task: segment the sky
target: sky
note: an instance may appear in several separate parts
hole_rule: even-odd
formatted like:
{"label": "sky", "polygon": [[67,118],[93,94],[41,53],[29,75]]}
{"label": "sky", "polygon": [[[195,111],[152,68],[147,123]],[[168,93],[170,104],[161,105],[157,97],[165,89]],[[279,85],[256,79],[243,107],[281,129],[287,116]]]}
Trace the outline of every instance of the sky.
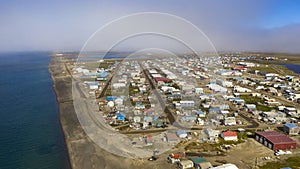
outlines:
{"label": "sky", "polygon": [[[288,0],[187,0],[153,0],[149,1],[143,0],[111,0],[107,1],[93,0],[78,1],[74,0],[12,0],[8,1],[0,1],[0,51],[31,51],[35,50],[60,51],[77,51],[81,50],[95,32],[108,23],[119,18],[124,16],[142,12],[159,12],[166,13],[178,16],[192,23],[198,28],[210,39],[217,51],[246,51],[279,52],[300,53],[300,1]],[[146,36],[145,38],[133,38],[125,43],[120,44],[118,50],[127,49],[133,49],[140,45],[139,49],[147,47],[157,47],[159,43],[155,43],[158,41],[171,45],[169,41],[160,40],[153,38],[148,40]],[[169,24],[166,21],[164,28],[171,30],[177,28],[165,26]],[[185,32],[184,28],[178,30]],[[191,33],[185,36],[193,36]]]}

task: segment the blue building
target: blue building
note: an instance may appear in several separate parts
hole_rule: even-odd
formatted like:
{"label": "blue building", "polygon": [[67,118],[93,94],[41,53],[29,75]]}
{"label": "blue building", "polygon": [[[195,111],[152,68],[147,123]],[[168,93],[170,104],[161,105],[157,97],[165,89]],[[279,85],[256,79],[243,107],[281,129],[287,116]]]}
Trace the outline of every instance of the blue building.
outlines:
{"label": "blue building", "polygon": [[283,129],[284,131],[290,135],[298,135],[299,131],[299,127],[296,125],[292,123],[286,123],[288,124],[284,124]]}
{"label": "blue building", "polygon": [[125,115],[123,112],[119,112],[118,114],[117,112],[117,120],[120,121],[124,121],[126,116]]}
{"label": "blue building", "polygon": [[102,81],[103,81],[107,80],[108,74],[108,72],[104,71],[99,73],[98,72],[97,79],[97,80]]}

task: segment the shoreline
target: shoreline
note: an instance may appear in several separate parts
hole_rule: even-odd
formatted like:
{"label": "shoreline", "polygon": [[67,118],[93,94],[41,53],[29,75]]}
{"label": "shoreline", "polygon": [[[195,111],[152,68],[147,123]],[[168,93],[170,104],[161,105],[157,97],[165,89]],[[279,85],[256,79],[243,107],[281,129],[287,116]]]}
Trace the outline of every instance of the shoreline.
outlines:
{"label": "shoreline", "polygon": [[61,115],[60,106],[60,102],[58,98],[58,94],[59,92],[55,86],[55,78],[53,74],[53,71],[51,71],[50,66],[52,66],[51,64],[53,60],[53,57],[55,56],[50,56],[50,60],[48,66],[48,71],[50,75],[52,82],[52,88],[55,94],[55,98],[58,106],[58,110],[59,116],[58,114],[60,127],[62,134],[63,132],[64,142],[64,146],[67,152],[67,156],[69,167],[71,169],[73,168],[72,165],[70,157],[69,149],[68,145],[66,141],[66,134],[64,128],[63,130],[63,126],[61,122]]}
{"label": "shoreline", "polygon": [[71,76],[66,68],[66,59],[62,56],[51,56],[50,62],[48,68],[53,84],[53,89],[54,89],[59,110],[59,117],[61,128],[63,133],[66,146],[68,153],[68,158],[70,165],[70,169],[80,169],[84,168],[95,169],[103,169],[101,168],[109,169],[128,168],[141,167],[134,164],[140,160],[131,159],[111,154],[98,146],[90,139],[84,131],[80,124],[75,111],[73,103],[72,88],[72,80]]}

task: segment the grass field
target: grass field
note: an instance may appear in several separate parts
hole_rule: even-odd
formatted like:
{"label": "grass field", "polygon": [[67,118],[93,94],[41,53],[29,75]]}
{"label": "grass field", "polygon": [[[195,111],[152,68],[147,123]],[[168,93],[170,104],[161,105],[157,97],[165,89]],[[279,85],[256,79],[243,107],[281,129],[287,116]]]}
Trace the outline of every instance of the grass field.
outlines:
{"label": "grass field", "polygon": [[255,104],[257,109],[257,110],[262,111],[270,111],[274,109],[274,108],[259,104],[259,103],[263,103],[264,101],[264,100],[258,97],[254,97],[246,95],[239,96],[241,97],[239,98],[244,99],[247,104]]}
{"label": "grass field", "polygon": [[277,162],[269,162],[265,165],[259,168],[264,169],[275,169],[280,168],[289,167],[293,169],[297,169],[300,168],[300,158],[299,156],[297,157],[291,157],[283,161]]}

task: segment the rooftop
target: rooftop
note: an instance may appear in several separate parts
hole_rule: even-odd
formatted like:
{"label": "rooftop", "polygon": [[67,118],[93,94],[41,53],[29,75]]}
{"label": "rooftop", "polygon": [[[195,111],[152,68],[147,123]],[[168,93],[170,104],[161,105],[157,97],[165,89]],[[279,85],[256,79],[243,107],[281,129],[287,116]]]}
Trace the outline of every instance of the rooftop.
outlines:
{"label": "rooftop", "polygon": [[237,136],[236,132],[226,131],[228,132],[226,132],[221,133],[225,136],[223,137],[232,137]]}
{"label": "rooftop", "polygon": [[292,123],[288,123],[286,124],[283,125],[289,128],[300,128],[298,126]]}
{"label": "rooftop", "polygon": [[264,137],[268,140],[273,143],[295,143],[297,142],[287,136],[276,131],[266,131],[264,132],[256,132],[256,134],[257,134]]}

